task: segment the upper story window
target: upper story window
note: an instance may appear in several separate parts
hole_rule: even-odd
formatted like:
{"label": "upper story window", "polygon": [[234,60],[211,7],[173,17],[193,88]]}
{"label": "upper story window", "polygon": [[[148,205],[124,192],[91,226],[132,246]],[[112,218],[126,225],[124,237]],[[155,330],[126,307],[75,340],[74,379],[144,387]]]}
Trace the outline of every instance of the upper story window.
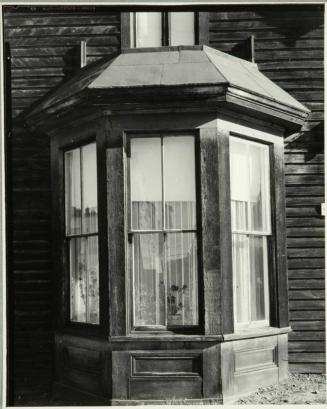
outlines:
{"label": "upper story window", "polygon": [[195,12],[132,12],[130,15],[130,45],[132,48],[145,47],[178,46],[177,45],[195,45]]}
{"label": "upper story window", "polygon": [[70,321],[75,322],[94,324],[99,324],[99,289],[98,244],[98,218],[96,144],[92,143],[72,150],[66,151],[64,155],[65,172],[65,239],[68,256],[70,291]]}
{"label": "upper story window", "polygon": [[133,327],[156,327],[161,328],[198,325],[198,273],[195,162],[195,143],[193,135],[155,135],[131,137],[129,166],[130,172],[130,212],[129,233],[131,240],[130,259],[133,287]]}
{"label": "upper story window", "polygon": [[270,170],[269,159],[269,146],[236,137],[231,137],[230,144],[231,204],[232,236],[234,296],[234,310],[235,328],[250,325],[269,325],[269,318],[268,241],[271,235],[270,188],[269,174]]}

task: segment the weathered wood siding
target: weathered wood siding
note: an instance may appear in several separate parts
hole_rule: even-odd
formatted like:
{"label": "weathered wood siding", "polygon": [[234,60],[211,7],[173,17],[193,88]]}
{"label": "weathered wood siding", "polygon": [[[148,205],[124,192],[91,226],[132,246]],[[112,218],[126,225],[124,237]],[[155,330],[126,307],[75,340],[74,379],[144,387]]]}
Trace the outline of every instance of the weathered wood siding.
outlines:
{"label": "weathered wood siding", "polygon": [[9,247],[9,276],[11,307],[9,315],[11,326],[10,337],[14,342],[10,354],[11,403],[21,404],[42,399],[50,390],[53,373],[53,359],[51,247],[50,170],[50,147],[48,138],[44,135],[38,135],[28,132],[19,119],[21,113],[63,81],[70,77],[78,67],[79,43],[83,40],[87,42],[88,63],[113,53],[120,47],[120,13],[92,7],[84,7],[73,13],[72,7],[60,8],[56,7],[44,8],[21,8],[17,7],[6,8],[4,12],[4,36],[9,45],[11,57],[11,96],[13,126],[8,143],[8,170],[11,175],[11,179],[8,192],[8,237],[11,243]]}
{"label": "weathered wood siding", "polygon": [[295,372],[325,372],[325,305],[324,296],[325,292],[324,251],[324,219],[321,215],[321,204],[324,200],[323,117],[324,113],[323,96],[323,43],[324,37],[323,19],[323,6],[312,5],[308,6],[259,6],[249,5],[247,6],[222,6],[211,11],[209,19],[209,32],[210,46],[235,55],[244,57],[244,42],[250,35],[254,35],[255,60],[261,71],[309,108],[312,112],[301,133],[291,136],[285,141],[287,238],[288,254],[288,276],[290,321],[293,331],[290,335],[289,348],[289,357],[290,369]]}

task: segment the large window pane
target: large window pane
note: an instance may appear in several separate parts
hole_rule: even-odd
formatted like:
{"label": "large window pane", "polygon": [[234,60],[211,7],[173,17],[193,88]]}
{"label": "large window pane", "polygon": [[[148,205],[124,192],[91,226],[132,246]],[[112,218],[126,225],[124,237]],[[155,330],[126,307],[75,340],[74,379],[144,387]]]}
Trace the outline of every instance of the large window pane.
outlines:
{"label": "large window pane", "polygon": [[194,45],[195,43],[194,17],[194,12],[169,12],[170,32],[170,46],[183,45]]}
{"label": "large window pane", "polygon": [[166,243],[167,287],[167,302],[168,324],[172,326],[177,325],[194,325],[198,324],[198,308],[197,285],[197,247],[196,234],[192,233],[168,233],[166,239]]}
{"label": "large window pane", "polygon": [[82,159],[82,192],[83,196],[82,200],[83,206],[82,219],[83,233],[92,233],[97,232],[98,228],[98,217],[97,194],[97,171],[96,148],[96,143],[84,146],[81,151],[82,153],[81,157]]}
{"label": "large window pane", "polygon": [[269,183],[269,176],[268,172],[269,168],[269,152],[267,146],[261,146],[257,144],[252,144],[248,146],[249,176],[250,176],[249,185],[250,216],[251,224],[250,229],[256,231],[263,231],[270,232],[270,223],[269,192],[270,188]]}
{"label": "large window pane", "polygon": [[231,194],[231,208],[232,230],[248,230],[248,203],[249,181],[249,172],[247,155],[244,155],[244,151],[245,147],[244,144],[238,142],[234,139],[231,139],[230,148],[230,172]]}
{"label": "large window pane", "polygon": [[86,322],[87,296],[87,266],[86,257],[85,238],[75,238],[70,240],[70,287],[71,309],[71,321]]}
{"label": "large window pane", "polygon": [[164,177],[166,224],[167,229],[196,229],[196,203],[195,180],[195,161],[194,140],[194,136],[180,136],[178,137],[166,137],[163,139],[164,159]]}
{"label": "large window pane", "polygon": [[131,197],[132,229],[139,230],[162,229],[162,191],[161,138],[135,138],[131,139],[130,181],[131,185]]}
{"label": "large window pane", "polygon": [[134,323],[136,326],[165,325],[165,296],[163,244],[163,234],[146,234],[140,235],[136,234],[134,237],[133,271],[134,297]]}
{"label": "large window pane", "polygon": [[270,209],[269,192],[270,188],[269,181],[269,147],[256,143],[243,141],[237,138],[231,138],[230,148],[231,176],[231,197],[232,203],[231,207],[232,223],[233,230],[260,231],[270,233]]}
{"label": "large window pane", "polygon": [[81,176],[80,172],[81,168],[80,163],[80,149],[75,149],[65,153],[65,208],[66,230],[66,235],[81,234]]}
{"label": "large window pane", "polygon": [[71,311],[71,320],[74,321],[95,324],[99,324],[99,283],[98,260],[98,236],[89,237],[75,238],[70,239],[70,275],[71,279],[70,283]]}
{"label": "large window pane", "polygon": [[132,18],[132,19],[136,18],[135,24],[132,25],[132,29],[131,31],[135,29],[135,33],[132,33],[132,44],[134,44],[138,47],[158,47],[162,46],[162,21],[161,12],[136,12]]}

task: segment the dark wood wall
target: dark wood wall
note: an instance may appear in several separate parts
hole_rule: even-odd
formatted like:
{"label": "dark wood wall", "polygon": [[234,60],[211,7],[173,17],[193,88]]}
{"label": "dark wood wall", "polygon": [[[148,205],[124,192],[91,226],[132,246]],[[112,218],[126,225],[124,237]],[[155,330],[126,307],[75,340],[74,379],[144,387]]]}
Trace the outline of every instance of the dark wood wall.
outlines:
{"label": "dark wood wall", "polygon": [[79,66],[79,47],[82,40],[87,42],[88,63],[113,53],[120,47],[120,13],[87,7],[72,12],[72,8],[13,8],[7,7],[4,11],[4,37],[9,46],[11,58],[8,62],[11,66],[11,79],[7,87],[7,94],[11,89],[12,127],[8,131],[7,143],[8,151],[8,172],[11,176],[8,187],[8,228],[9,290],[10,304],[8,322],[10,322],[10,338],[15,342],[10,352],[9,381],[11,385],[11,403],[20,404],[42,400],[49,393],[53,374],[52,288],[51,265],[51,253],[50,164],[50,147],[48,138],[44,135],[31,134],[24,126],[20,118],[22,112],[28,109],[37,101],[62,82],[68,79]]}
{"label": "dark wood wall", "polygon": [[[13,126],[7,132],[9,181],[8,194],[9,283],[11,335],[15,341],[11,354],[10,374],[12,403],[22,404],[49,392],[52,378],[52,321],[50,234],[50,177],[49,142],[46,136],[29,133],[20,119],[21,113],[73,74],[78,67],[80,41],[85,40],[87,44],[88,63],[120,49],[120,15],[118,11],[97,7],[16,7],[5,7],[4,14],[5,40],[8,44],[11,56],[9,68],[11,75],[7,90],[12,109]],[[289,349],[290,367],[293,371],[324,372],[324,256],[323,219],[320,214],[320,205],[323,201],[323,17],[322,6],[219,6],[209,14],[209,45],[226,52],[244,57],[244,43],[250,35],[254,35],[255,59],[262,71],[312,110],[311,117],[300,134],[290,137],[286,142],[286,163],[289,285],[291,324],[294,330],[290,337]]]}
{"label": "dark wood wall", "polygon": [[324,112],[323,95],[324,21],[323,6],[249,6],[226,6],[217,8],[210,13],[209,24],[209,36],[210,46],[241,57],[246,57],[248,37],[254,35],[254,59],[262,72],[309,108],[312,112],[309,119],[300,133],[288,137],[285,142],[286,180],[286,202],[290,323],[293,330],[289,338],[289,364],[291,371],[321,373],[325,373],[325,309],[324,294],[325,290],[324,251],[324,219],[321,215],[321,205],[324,201],[324,181],[323,128]]}

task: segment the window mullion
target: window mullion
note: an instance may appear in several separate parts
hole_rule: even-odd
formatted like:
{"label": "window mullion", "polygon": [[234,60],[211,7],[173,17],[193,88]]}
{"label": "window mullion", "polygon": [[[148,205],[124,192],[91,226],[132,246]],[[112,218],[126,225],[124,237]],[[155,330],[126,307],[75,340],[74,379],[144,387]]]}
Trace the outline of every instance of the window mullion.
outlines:
{"label": "window mullion", "polygon": [[170,37],[169,32],[170,28],[169,27],[169,13],[167,12],[162,12],[161,18],[162,24],[162,46],[166,46],[170,45]]}

